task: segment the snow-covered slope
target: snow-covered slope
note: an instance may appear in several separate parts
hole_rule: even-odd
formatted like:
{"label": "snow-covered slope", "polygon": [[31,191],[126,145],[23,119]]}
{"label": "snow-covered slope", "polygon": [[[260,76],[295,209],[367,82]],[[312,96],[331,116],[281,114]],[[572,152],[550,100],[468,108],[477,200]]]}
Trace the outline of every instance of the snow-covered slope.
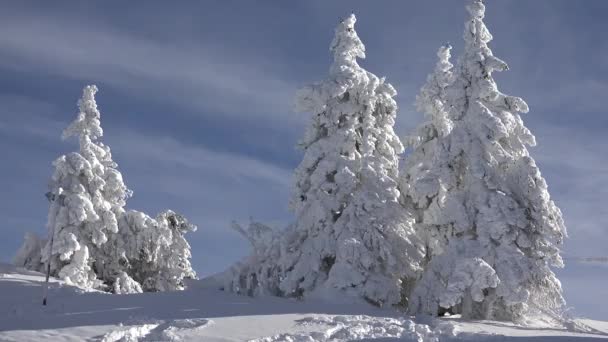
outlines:
{"label": "snow-covered slope", "polygon": [[587,341],[608,337],[608,322],[585,320],[586,324],[597,330],[595,334],[585,334],[562,330],[520,327],[501,322],[484,321],[476,322],[462,322],[457,317],[440,320],[419,320],[415,322],[395,311],[376,309],[364,303],[329,303],[311,300],[304,302],[274,298],[250,298],[217,291],[211,282],[199,281],[191,283],[188,290],[180,292],[150,293],[127,295],[114,295],[98,292],[84,292],[55,280],[51,284],[48,307],[41,307],[41,286],[45,278],[41,274],[0,264],[0,341],[227,341],[366,341],[373,340],[426,341],[481,340],[502,341],[506,340],[527,341]]}

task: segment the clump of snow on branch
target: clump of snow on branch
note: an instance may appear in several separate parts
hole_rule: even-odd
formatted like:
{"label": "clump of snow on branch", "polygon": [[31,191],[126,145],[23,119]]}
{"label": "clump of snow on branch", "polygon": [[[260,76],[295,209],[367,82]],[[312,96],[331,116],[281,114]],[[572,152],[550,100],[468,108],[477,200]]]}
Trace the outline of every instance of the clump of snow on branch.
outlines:
{"label": "clump of snow on branch", "polygon": [[[558,315],[563,302],[560,284],[550,267],[564,265],[558,251],[566,232],[560,211],[550,198],[545,181],[526,147],[535,145],[535,138],[525,126],[519,114],[528,112],[528,105],[520,98],[500,93],[492,76],[493,71],[509,70],[507,64],[493,55],[487,44],[493,39],[483,21],[485,10],[482,0],[473,0],[466,6],[470,16],[465,25],[465,49],[456,66],[450,69],[444,54],[440,53],[440,61],[437,69],[421,92],[422,107],[433,120],[418,132],[417,143],[402,179],[403,201],[411,205],[415,214],[419,233],[425,242],[427,258],[424,274],[413,293],[410,311],[436,314],[439,306],[461,314],[466,318],[521,320],[534,311]],[[447,84],[434,81],[448,79]]]}
{"label": "clump of snow on branch", "polygon": [[469,241],[459,244],[451,243],[448,250],[434,257],[425,269],[422,278],[417,282],[416,287],[410,298],[410,311],[436,315],[439,307],[450,308],[460,305],[465,306],[471,305],[472,301],[484,301],[484,292],[497,288],[499,280],[493,268],[485,261],[475,255],[479,247],[477,241]]}
{"label": "clump of snow on branch", "polygon": [[253,294],[267,292],[283,296],[300,297],[337,291],[364,299],[377,305],[405,304],[406,294],[419,269],[422,252],[412,226],[412,219],[398,201],[398,156],[404,149],[393,129],[397,107],[393,98],[397,93],[391,85],[359,66],[357,58],[365,58],[365,48],[354,29],[355,16],[351,15],[339,24],[330,47],[334,60],[327,80],[301,89],[297,95],[296,104],[297,110],[313,113],[311,123],[300,146],[304,151],[303,160],[295,172],[295,185],[290,206],[296,215],[296,222],[280,235],[267,231],[262,243],[254,242],[254,256],[234,270],[232,284],[238,283],[242,292]]}
{"label": "clump of snow on branch", "polygon": [[[133,194],[125,185],[121,174],[112,158],[110,148],[98,140],[104,135],[100,123],[100,114],[95,99],[97,87],[92,85],[84,88],[82,98],[78,101],[79,111],[77,118],[63,131],[63,138],[77,137],[79,142],[79,150],[57,158],[53,164],[55,169],[49,185],[50,190],[47,196],[51,203],[48,218],[49,239],[45,241],[31,235],[26,235],[26,240],[15,260],[18,265],[41,271],[44,264],[50,263],[51,274],[63,279],[68,283],[84,288],[99,288],[121,293],[183,289],[182,279],[195,276],[190,264],[190,247],[183,237],[186,232],[196,230],[182,216],[171,211],[166,211],[153,220],[140,212],[144,219],[132,226],[134,213],[125,211],[126,200]],[[141,274],[154,274],[145,277]]]}

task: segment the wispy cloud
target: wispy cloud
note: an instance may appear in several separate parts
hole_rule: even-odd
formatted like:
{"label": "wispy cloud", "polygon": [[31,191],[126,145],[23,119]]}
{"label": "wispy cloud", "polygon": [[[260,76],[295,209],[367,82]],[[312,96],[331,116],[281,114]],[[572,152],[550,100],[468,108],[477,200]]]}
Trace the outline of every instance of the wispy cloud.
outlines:
{"label": "wispy cloud", "polygon": [[207,177],[216,178],[222,178],[237,183],[261,181],[283,187],[289,187],[291,171],[255,159],[248,156],[210,150],[204,147],[180,142],[168,136],[160,137],[148,136],[126,129],[118,129],[110,134],[110,139],[122,157],[133,162],[140,162],[158,166],[167,165],[174,167],[187,168],[192,171],[198,172],[200,176],[199,180],[203,180]]}
{"label": "wispy cloud", "polygon": [[[209,222],[214,222],[208,229],[227,232],[231,219],[246,219],[250,216],[283,222],[286,216],[286,200],[290,185],[292,171],[248,155],[214,150],[202,145],[180,141],[172,137],[149,135],[129,128],[106,125],[103,141],[110,146],[128,185],[136,191],[129,207],[146,211],[152,215],[165,207],[188,213],[195,223],[202,226]],[[10,222],[27,222],[31,229],[39,229],[44,226],[46,201],[34,201],[36,208],[26,207],[23,203],[32,202],[32,197],[38,199],[45,190],[45,184],[51,172],[50,163],[61,153],[65,153],[78,149],[74,141],[61,142],[59,135],[68,122],[44,114],[55,109],[51,104],[23,96],[0,96],[0,132],[1,152],[11,160],[11,169],[3,169],[3,177],[18,177],[13,171],[31,178],[24,184],[12,182],[5,187],[6,191],[21,193],[6,209],[13,212],[4,212]],[[45,141],[45,145],[53,145],[52,150],[41,149],[39,144],[19,144],[18,150],[6,143],[18,136],[24,141]],[[15,230],[28,229],[22,224],[12,224],[4,229]]]}
{"label": "wispy cloud", "polygon": [[570,237],[566,242],[566,250],[568,254],[575,256],[586,256],[603,255],[605,250],[605,243],[608,239],[608,213],[606,209],[608,194],[608,157],[605,152],[604,144],[605,137],[587,134],[584,130],[571,129],[564,127],[547,124],[537,131],[537,136],[543,136],[537,148],[532,149],[532,153],[539,164],[543,173],[547,180],[553,198],[561,208],[564,214]]}
{"label": "wispy cloud", "polygon": [[570,111],[563,114],[574,117],[581,113],[601,113],[606,111],[606,102],[605,98],[608,93],[608,83],[604,81],[589,79],[578,79],[562,84],[548,85],[546,89],[542,89],[537,97],[545,100],[539,103],[539,107],[548,110]]}
{"label": "wispy cloud", "polygon": [[[288,188],[291,180],[291,171],[271,163],[262,161],[246,155],[221,151],[216,151],[194,143],[181,142],[169,135],[163,136],[147,135],[129,128],[123,127],[105,126],[105,136],[101,139],[113,148],[114,153],[130,163],[134,164],[138,163],[160,169],[167,168],[178,168],[196,172],[200,176],[195,180],[199,182],[209,179],[221,179],[232,183],[261,182],[278,187]],[[2,109],[7,115],[0,116],[0,130],[7,134],[28,135],[32,138],[53,141],[57,145],[61,144],[60,133],[68,122],[44,114],[55,109],[51,104],[23,96],[12,96],[0,95],[0,105],[7,105]],[[185,184],[184,188],[189,187],[188,180],[181,179],[174,182]],[[66,144],[65,149],[76,148]],[[24,121],[29,124],[23,125]]]}
{"label": "wispy cloud", "polygon": [[6,94],[0,94],[0,130],[3,134],[12,135],[21,135],[25,134],[48,140],[57,140],[63,129],[67,126],[67,121],[58,120],[57,110],[53,104],[24,95]]}
{"label": "wispy cloud", "polygon": [[[289,114],[291,99],[295,86],[273,73],[271,66],[262,61],[257,61],[236,51],[225,53],[226,48],[220,49],[205,43],[184,41],[174,42],[161,42],[120,31],[93,20],[85,26],[68,18],[49,17],[35,12],[25,16],[5,14],[0,15],[0,66],[22,71],[43,73],[80,80],[94,80],[143,97],[157,97],[161,95],[163,99],[194,109],[219,111],[226,115],[233,113],[253,115],[290,120],[298,117]],[[224,51],[219,56],[215,51]]]}

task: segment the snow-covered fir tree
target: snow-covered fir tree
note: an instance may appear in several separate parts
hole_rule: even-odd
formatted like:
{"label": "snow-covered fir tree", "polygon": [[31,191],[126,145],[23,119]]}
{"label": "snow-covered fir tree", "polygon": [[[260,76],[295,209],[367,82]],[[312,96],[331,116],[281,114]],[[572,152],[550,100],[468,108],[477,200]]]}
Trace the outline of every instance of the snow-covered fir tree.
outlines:
{"label": "snow-covered fir tree", "polygon": [[185,217],[170,210],[162,212],[154,219],[139,211],[129,210],[122,217],[119,223],[120,231],[118,248],[124,252],[120,263],[125,265],[126,273],[141,285],[143,291],[171,291],[184,289],[184,279],[191,279],[196,278],[196,274],[192,268],[190,261],[191,255],[191,249],[185,237],[186,233],[196,231],[197,227],[189,222]]}
{"label": "snow-covered fir tree", "polygon": [[417,133],[409,143],[415,147],[420,146],[427,142],[440,137],[444,137],[451,131],[452,125],[449,117],[447,108],[445,108],[446,89],[452,80],[452,70],[453,66],[450,61],[452,48],[449,44],[440,48],[437,53],[438,60],[434,72],[428,76],[427,82],[416,98],[416,106],[417,110],[425,114],[427,121],[419,127]]}
{"label": "snow-covered fir tree", "polygon": [[[61,156],[53,163],[55,170],[50,183],[50,192],[51,204],[48,221],[48,228],[54,236],[50,262],[52,274],[64,279],[69,283],[85,288],[98,286],[96,273],[103,276],[107,272],[101,247],[108,241],[109,235],[118,233],[118,218],[124,211],[125,200],[132,194],[125,185],[115,163],[112,159],[110,148],[97,140],[104,134],[100,124],[100,114],[94,97],[98,87],[93,85],[84,88],[82,97],[79,101],[79,112],[77,118],[63,132],[63,138],[75,137],[79,139],[79,151]],[[49,240],[42,254],[44,263],[48,259],[50,244]],[[92,265],[96,259],[95,270]]]}
{"label": "snow-covered fir tree", "polygon": [[440,306],[462,314],[466,318],[484,318],[519,321],[536,312],[558,318],[563,302],[561,286],[550,267],[563,265],[559,250],[566,233],[560,210],[550,198],[546,183],[526,147],[535,145],[535,138],[524,125],[519,113],[528,113],[528,105],[520,98],[500,93],[491,72],[507,70],[507,64],[493,55],[487,44],[493,39],[483,22],[485,8],[482,0],[471,0],[466,7],[470,16],[465,25],[465,49],[453,71],[453,78],[445,89],[441,117],[446,111],[452,127],[448,135],[437,137],[433,153],[417,152],[427,156],[421,161],[431,176],[423,175],[415,164],[408,172],[408,196],[424,210],[418,217],[418,226],[431,230],[435,240],[429,243],[431,260],[411,297],[410,311],[436,314]]}
{"label": "snow-covered fir tree", "polygon": [[405,159],[405,163],[400,176],[401,199],[417,220],[415,226],[419,236],[424,244],[426,259],[426,263],[433,254],[441,253],[447,237],[439,225],[432,222],[433,211],[441,210],[438,200],[442,196],[436,196],[441,192],[446,190],[442,185],[441,180],[445,174],[450,172],[447,163],[447,145],[444,143],[453,126],[446,107],[446,90],[452,79],[451,46],[447,45],[441,47],[437,53],[438,59],[435,69],[428,77],[427,82],[423,87],[416,99],[416,109],[424,114],[426,121],[418,127],[414,134],[407,139],[407,146],[413,150]]}
{"label": "snow-covered fir tree", "polygon": [[53,239],[43,240],[32,234],[26,234],[26,240],[15,258],[15,264],[31,269],[42,271],[46,262],[50,263],[51,274],[79,287],[103,289],[117,293],[176,290],[184,289],[183,279],[196,277],[190,262],[191,254],[189,245],[183,236],[188,232],[197,230],[184,217],[170,210],[163,212],[154,219],[143,213],[131,210],[125,211],[126,200],[133,194],[125,185],[116,164],[112,159],[110,148],[99,141],[103,134],[100,122],[100,114],[95,99],[96,85],[84,87],[77,117],[62,134],[65,139],[74,136],[79,139],[79,151],[61,156],[53,163],[55,170],[50,183],[50,190],[47,196],[51,202],[48,219],[49,236]]}
{"label": "snow-covered fir tree", "polygon": [[19,249],[13,259],[13,264],[19,267],[31,270],[42,271],[44,267],[44,263],[42,261],[42,255],[41,253],[43,248],[46,243],[46,239],[41,238],[36,233],[26,232],[22,246]]}
{"label": "snow-covered fir tree", "polygon": [[[249,241],[253,250],[251,254],[244,260],[235,264],[220,276],[220,281],[224,282],[223,287],[226,290],[250,296],[271,295],[281,296],[285,295],[280,286],[282,280],[284,275],[280,261],[282,256],[287,253],[284,248],[283,232],[274,229],[259,222],[251,221],[246,229],[234,221],[232,228]],[[286,232],[292,232],[291,226],[286,229]]]}
{"label": "snow-covered fir tree", "polygon": [[[300,145],[304,152],[303,160],[295,172],[295,185],[291,206],[296,215],[296,222],[277,238],[274,232],[263,230],[264,239],[252,241],[258,254],[253,260],[263,264],[240,266],[230,287],[246,285],[255,289],[239,288],[241,292],[256,293],[256,286],[265,286],[264,291],[286,296],[298,297],[339,292],[363,298],[377,305],[406,304],[407,295],[419,269],[422,252],[412,226],[412,219],[399,203],[398,178],[398,154],[403,153],[403,146],[393,129],[396,115],[395,89],[383,79],[363,69],[357,62],[357,58],[365,58],[365,48],[354,29],[355,15],[350,15],[337,26],[330,50],[334,58],[327,80],[301,89],[297,95],[296,106],[299,111],[313,113],[312,121]],[[250,230],[246,235],[251,238],[256,235]]]}

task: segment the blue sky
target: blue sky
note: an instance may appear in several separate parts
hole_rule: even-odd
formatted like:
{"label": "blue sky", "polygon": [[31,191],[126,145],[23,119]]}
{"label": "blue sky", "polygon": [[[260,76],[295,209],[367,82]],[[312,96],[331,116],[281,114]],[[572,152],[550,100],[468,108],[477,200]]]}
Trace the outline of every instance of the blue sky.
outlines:
{"label": "blue sky", "polygon": [[[97,98],[106,135],[103,139],[110,147],[128,186],[135,192],[127,207],[154,215],[167,207],[183,213],[200,229],[189,237],[193,248],[193,264],[200,274],[216,273],[248,253],[248,244],[229,228],[232,219],[246,223],[250,217],[279,227],[293,219],[287,208],[292,172],[303,154],[294,148],[307,123],[307,114],[294,113],[292,103],[296,88],[324,78],[331,62],[328,47],[339,18],[354,11],[358,19],[356,28],[367,49],[367,59],[360,64],[380,76],[386,76],[399,92],[398,134],[404,138],[423,118],[412,109],[415,95],[434,65],[437,47],[448,41],[454,46],[454,57],[461,51],[465,13],[463,1],[230,1],[135,2],[15,1],[4,4],[0,16],[0,183],[4,195],[0,201],[1,228],[0,260],[9,260],[19,246],[25,231],[44,232],[48,205],[44,197],[53,159],[76,148],[75,141],[60,141],[61,130],[75,117],[77,100],[85,84],[97,84],[100,89]],[[564,249],[567,256],[605,256],[608,243],[608,152],[606,98],[608,91],[607,1],[537,0],[533,1],[488,1],[486,23],[495,38],[491,45],[494,54],[508,62],[512,70],[495,75],[502,92],[523,97],[532,109],[523,119],[536,136],[539,145],[531,150],[548,182],[553,197],[564,213],[570,236]]]}

